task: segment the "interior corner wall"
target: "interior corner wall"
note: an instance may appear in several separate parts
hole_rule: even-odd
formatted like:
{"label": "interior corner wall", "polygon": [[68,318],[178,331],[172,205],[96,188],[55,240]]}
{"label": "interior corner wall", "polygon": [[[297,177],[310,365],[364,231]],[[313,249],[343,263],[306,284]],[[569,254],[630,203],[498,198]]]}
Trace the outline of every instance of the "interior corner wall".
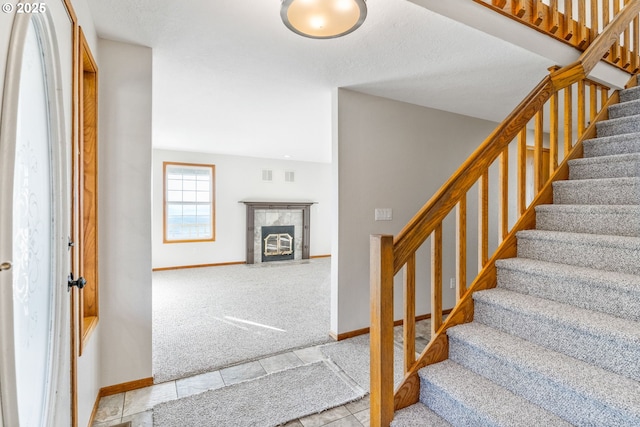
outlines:
{"label": "interior corner wall", "polygon": [[99,151],[98,184],[99,258],[101,385],[104,387],[152,377],[152,304],[151,273],[151,206],[152,52],[150,48],[107,40],[98,39],[99,61]]}
{"label": "interior corner wall", "polygon": [[[153,268],[216,264],[246,261],[246,206],[239,202],[243,200],[287,201],[313,201],[318,203],[311,205],[310,256],[331,254],[330,228],[331,202],[331,165],[326,163],[306,162],[204,153],[163,150],[155,149],[153,153]],[[163,165],[164,161],[215,165],[215,242],[163,243]],[[273,170],[273,178],[271,182],[262,181],[262,169]],[[295,182],[284,182],[284,171],[294,171]]]}
{"label": "interior corner wall", "polygon": [[[344,89],[338,89],[333,107],[337,110],[333,148],[333,177],[338,224],[333,231],[333,255],[334,273],[332,277],[336,312],[332,313],[332,332],[339,334],[369,327],[369,235],[374,234],[396,234],[430,198],[473,151],[495,128],[496,123],[364,94]],[[430,313],[429,268],[425,250],[418,253],[417,315]],[[443,271],[445,284],[455,275],[455,256],[446,256],[452,249],[445,241]],[[402,317],[402,288],[399,284],[400,273],[396,278],[394,301],[396,320]],[[392,208],[393,217],[392,221],[374,221],[374,208]],[[453,307],[455,301],[455,291],[445,286],[443,308]],[[475,247],[474,226],[473,221],[469,221],[468,247]],[[445,226],[452,228],[452,222],[450,217]]]}

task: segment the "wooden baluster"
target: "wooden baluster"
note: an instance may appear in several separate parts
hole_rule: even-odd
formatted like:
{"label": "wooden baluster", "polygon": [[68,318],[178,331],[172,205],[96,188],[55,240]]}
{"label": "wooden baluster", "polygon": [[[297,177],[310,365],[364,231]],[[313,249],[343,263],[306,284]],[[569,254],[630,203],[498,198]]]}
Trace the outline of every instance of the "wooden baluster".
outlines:
{"label": "wooden baluster", "polygon": [[572,10],[573,0],[564,0],[564,34],[563,36],[566,41],[570,40],[574,35],[573,13]]}
{"label": "wooden baluster", "polygon": [[533,0],[532,6],[531,23],[536,26],[540,26],[543,21],[544,17],[544,5],[541,0]]}
{"label": "wooden baluster", "polygon": [[560,21],[558,7],[558,0],[550,0],[550,19],[549,23],[548,30],[551,34],[555,34],[558,30],[560,26]]}
{"label": "wooden baluster", "polygon": [[524,0],[512,0],[512,14],[520,18],[522,18],[525,14],[526,13],[525,2]]}
{"label": "wooden baluster", "polygon": [[525,126],[518,135],[518,157],[517,161],[518,177],[518,212],[521,216],[527,208],[526,197],[527,176],[526,169],[526,158],[527,130]]}
{"label": "wooden baluster", "polygon": [[601,86],[601,92],[600,103],[599,112],[605,106],[608,100],[609,94],[609,88],[605,87],[606,86]]}
{"label": "wooden baluster", "polygon": [[498,242],[500,243],[505,239],[508,234],[509,228],[509,199],[508,201],[509,193],[509,175],[508,171],[509,159],[509,146],[507,145],[500,156],[499,171],[500,193],[500,207],[498,215],[499,228],[498,233]]}
{"label": "wooden baluster", "polygon": [[457,249],[456,253],[457,289],[457,301],[463,296],[466,291],[466,285],[467,279],[466,275],[467,249],[467,197],[465,193],[461,197],[456,209],[456,243]]}
{"label": "wooden baluster", "polygon": [[591,82],[589,84],[589,123],[593,122],[598,112],[598,106],[597,99],[598,95],[597,86],[595,83]]}
{"label": "wooden baluster", "polygon": [[622,59],[622,67],[626,69],[630,67],[631,63],[630,39],[630,27],[624,30],[623,36]]}
{"label": "wooden baluster", "polygon": [[595,39],[599,33],[598,21],[599,13],[599,0],[590,0],[591,8],[591,12],[590,35],[591,41],[595,40]]}
{"label": "wooden baluster", "polygon": [[577,99],[578,105],[577,123],[578,131],[578,138],[582,135],[586,127],[585,124],[585,111],[586,107],[585,102],[585,82],[586,81],[582,80],[577,83],[578,91]]}
{"label": "wooden baluster", "polygon": [[[610,7],[609,0],[603,0],[602,9],[602,28],[604,29],[609,24],[610,20]],[[604,58],[606,58],[611,56],[611,51],[607,51],[603,57]]]}
{"label": "wooden baluster", "polygon": [[535,116],[534,139],[534,197],[541,189],[545,182],[543,175],[543,139],[544,135],[543,122],[543,113],[540,109]]}
{"label": "wooden baluster", "polygon": [[589,41],[589,32],[586,25],[586,13],[585,0],[578,0],[578,27],[579,37],[578,46],[581,48],[586,47]]}
{"label": "wooden baluster", "polygon": [[394,384],[393,363],[388,362],[394,359],[394,338],[393,334],[394,320],[393,285],[394,273],[393,235],[371,235],[370,240],[371,253],[370,257],[371,275],[370,279],[371,283],[370,296],[371,300],[370,353],[371,360],[370,373],[370,390],[371,402],[370,413],[372,426],[388,426],[392,421],[394,414]]}
{"label": "wooden baluster", "polygon": [[415,277],[416,279],[416,257],[414,252],[410,256],[404,269],[404,320],[403,331],[404,353],[404,373],[407,373],[415,362],[415,316],[416,294]]}
{"label": "wooden baluster", "polygon": [[572,86],[567,86],[564,90],[564,153],[563,158],[566,158],[570,151],[572,147],[573,143],[573,139],[572,135],[573,131],[573,107]]}
{"label": "wooden baluster", "polygon": [[[615,64],[621,61],[621,51],[619,37],[611,48],[611,61]],[[620,0],[613,0],[613,18],[619,13],[620,9]]]}
{"label": "wooden baluster", "polygon": [[506,5],[506,0],[492,0],[492,5],[501,9]]}
{"label": "wooden baluster", "polygon": [[640,17],[636,16],[633,21],[632,27],[633,29],[633,47],[631,53],[631,67],[630,71],[635,74],[640,70],[640,59],[638,55],[640,54]]}
{"label": "wooden baluster", "polygon": [[442,229],[442,223],[438,223],[431,237],[431,318],[431,336],[435,337],[437,332],[442,325],[443,321],[442,310]]}
{"label": "wooden baluster", "polygon": [[558,96],[555,92],[550,99],[550,125],[549,146],[550,168],[549,167],[550,175],[554,173],[558,166]]}
{"label": "wooden baluster", "polygon": [[480,178],[479,183],[479,193],[478,224],[479,222],[478,231],[479,234],[478,239],[478,258],[479,272],[485,266],[488,261],[488,224],[489,212],[488,214],[489,206],[489,175],[487,170]]}

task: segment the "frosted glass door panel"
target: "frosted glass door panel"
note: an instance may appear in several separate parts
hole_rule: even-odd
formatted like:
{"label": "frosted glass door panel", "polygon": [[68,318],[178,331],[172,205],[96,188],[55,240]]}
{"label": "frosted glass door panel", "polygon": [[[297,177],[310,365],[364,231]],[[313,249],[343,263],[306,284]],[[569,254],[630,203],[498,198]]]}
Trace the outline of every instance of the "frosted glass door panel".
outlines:
{"label": "frosted glass door panel", "polygon": [[13,279],[14,331],[19,418],[21,426],[43,426],[50,379],[53,287],[52,256],[52,188],[49,119],[46,79],[42,48],[35,27],[31,22],[28,32],[23,57],[19,97],[14,184],[13,233]]}

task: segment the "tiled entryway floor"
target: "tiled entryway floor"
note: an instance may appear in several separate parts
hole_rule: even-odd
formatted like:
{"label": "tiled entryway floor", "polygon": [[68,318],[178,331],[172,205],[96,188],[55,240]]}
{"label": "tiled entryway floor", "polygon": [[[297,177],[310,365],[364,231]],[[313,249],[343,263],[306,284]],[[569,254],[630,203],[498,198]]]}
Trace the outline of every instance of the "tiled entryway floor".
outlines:
{"label": "tiled entryway floor", "polygon": [[[233,366],[219,370],[177,380],[163,383],[140,389],[105,397],[100,400],[93,427],[111,427],[130,420],[132,427],[153,427],[152,409],[155,405],[210,390],[218,389],[232,384],[257,378],[267,374],[319,361],[324,361],[332,365],[341,376],[354,387],[360,387],[321,352],[319,346],[315,346],[267,357],[259,360]],[[284,426],[291,427],[369,427],[369,398],[367,394],[363,399],[316,414],[289,422]],[[416,351],[421,352],[428,343],[430,334],[430,321],[426,320],[416,323]],[[399,326],[395,331],[395,341],[402,344],[402,330]]]}

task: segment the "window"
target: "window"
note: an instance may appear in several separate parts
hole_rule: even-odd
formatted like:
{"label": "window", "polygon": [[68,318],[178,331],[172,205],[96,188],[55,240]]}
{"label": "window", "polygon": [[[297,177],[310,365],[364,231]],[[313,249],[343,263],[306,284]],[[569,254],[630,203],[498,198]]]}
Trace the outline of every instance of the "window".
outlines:
{"label": "window", "polygon": [[215,166],[193,164],[164,162],[164,243],[170,243],[200,241],[215,241],[214,218],[214,206]]}

